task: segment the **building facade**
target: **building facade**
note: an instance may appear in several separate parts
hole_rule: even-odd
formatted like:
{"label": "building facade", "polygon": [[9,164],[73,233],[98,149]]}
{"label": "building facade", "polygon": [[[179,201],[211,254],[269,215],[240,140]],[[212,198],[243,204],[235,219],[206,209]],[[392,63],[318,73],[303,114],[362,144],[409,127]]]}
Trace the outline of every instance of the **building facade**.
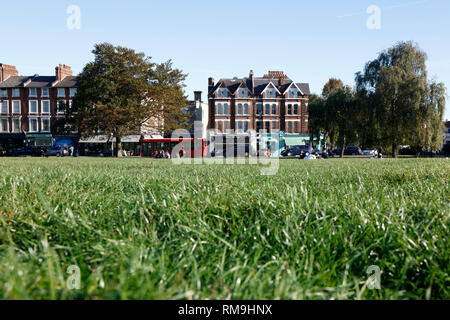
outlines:
{"label": "building facade", "polygon": [[208,98],[209,102],[209,121],[208,128],[221,133],[236,132],[247,132],[252,129],[259,133],[263,128],[268,133],[275,130],[282,131],[287,136],[291,135],[308,134],[308,104],[310,93],[309,83],[296,83],[281,71],[270,71],[262,77],[255,77],[251,70],[248,78],[221,79],[216,84],[213,78],[209,78],[208,84],[209,92]]}
{"label": "building facade", "polygon": [[19,133],[34,134],[49,134],[54,133],[54,124],[57,119],[65,116],[72,103],[72,100],[76,93],[77,87],[77,77],[72,75],[72,71],[70,67],[62,64],[56,67],[54,76],[42,76],[38,75],[28,76],[20,76],[15,66],[0,64],[0,133],[5,134],[15,134]]}

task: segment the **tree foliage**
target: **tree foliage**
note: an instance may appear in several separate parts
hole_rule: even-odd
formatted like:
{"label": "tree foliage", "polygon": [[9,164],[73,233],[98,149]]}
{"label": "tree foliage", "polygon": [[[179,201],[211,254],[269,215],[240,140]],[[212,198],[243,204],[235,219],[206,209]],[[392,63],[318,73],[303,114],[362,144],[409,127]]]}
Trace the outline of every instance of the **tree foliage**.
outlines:
{"label": "tree foliage", "polygon": [[187,102],[183,92],[183,82],[186,76],[179,69],[173,69],[171,61],[160,64],[155,64],[143,53],[138,53],[131,49],[106,43],[96,45],[92,52],[95,56],[94,61],[87,64],[78,78],[78,90],[73,102],[72,110],[76,118],[76,125],[80,133],[84,136],[88,136],[100,133],[113,135],[117,140],[119,151],[121,147],[120,139],[125,135],[140,133],[141,127],[151,119],[163,121],[154,121],[162,124],[158,129],[162,131],[172,127],[169,121],[165,121],[164,114],[179,118]]}
{"label": "tree foliage", "polygon": [[401,42],[380,53],[376,59],[367,63],[363,71],[356,74],[356,86],[355,91],[348,87],[343,86],[342,80],[332,78],[324,86],[321,97],[312,97],[309,108],[310,115],[309,119],[311,132],[325,132],[334,145],[344,146],[354,142],[366,147],[387,149],[391,149],[392,156],[396,158],[399,146],[404,145],[409,145],[416,149],[424,148],[435,151],[442,146],[442,120],[445,109],[446,90],[443,84],[428,80],[425,62],[427,58],[426,54],[411,42]]}
{"label": "tree foliage", "polygon": [[375,143],[385,148],[391,148],[393,158],[397,155],[398,147],[403,144],[418,145],[433,149],[438,149],[438,139],[433,138],[441,135],[442,131],[436,123],[442,123],[443,112],[445,107],[445,90],[443,84],[429,83],[427,79],[426,63],[427,55],[411,42],[401,42],[393,47],[382,52],[377,59],[367,63],[363,72],[356,73],[356,86],[361,104],[367,108],[366,114],[372,117],[373,128],[375,133]]}

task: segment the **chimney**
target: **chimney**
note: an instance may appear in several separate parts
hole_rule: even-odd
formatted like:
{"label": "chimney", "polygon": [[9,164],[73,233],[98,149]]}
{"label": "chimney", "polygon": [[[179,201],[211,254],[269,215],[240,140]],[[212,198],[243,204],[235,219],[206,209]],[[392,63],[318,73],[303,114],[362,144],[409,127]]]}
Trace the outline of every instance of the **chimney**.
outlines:
{"label": "chimney", "polygon": [[64,64],[59,64],[59,66],[55,68],[56,80],[59,81],[63,80],[64,78],[68,76],[72,76],[72,72],[71,67]]}
{"label": "chimney", "polygon": [[253,93],[251,94],[254,94],[254,72],[255,71],[251,70],[250,69],[249,76],[251,83],[251,90],[249,90]]}
{"label": "chimney", "polygon": [[213,87],[214,85],[214,78],[210,77],[209,79],[208,77],[208,85],[209,87]]}
{"label": "chimney", "polygon": [[201,103],[202,99],[202,91],[194,91],[195,102],[196,101],[200,101]]}
{"label": "chimney", "polygon": [[3,64],[4,63],[0,63],[0,82],[4,81],[8,78],[12,76],[18,76],[18,71],[15,66]]}

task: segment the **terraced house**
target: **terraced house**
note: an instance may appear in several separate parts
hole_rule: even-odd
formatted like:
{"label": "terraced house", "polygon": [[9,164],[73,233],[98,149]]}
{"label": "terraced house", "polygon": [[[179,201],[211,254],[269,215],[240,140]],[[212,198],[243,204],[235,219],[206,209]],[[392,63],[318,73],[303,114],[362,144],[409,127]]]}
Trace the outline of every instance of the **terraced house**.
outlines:
{"label": "terraced house", "polygon": [[260,133],[263,129],[269,134],[275,130],[280,131],[286,145],[292,145],[305,144],[309,138],[308,131],[308,104],[310,93],[309,83],[296,83],[281,71],[270,71],[262,77],[255,77],[251,70],[249,76],[244,78],[220,79],[216,84],[213,78],[209,78],[208,82],[209,92],[209,129],[214,129],[217,134],[227,134],[232,132],[246,134],[250,129]]}
{"label": "terraced house", "polygon": [[76,93],[77,87],[77,77],[73,76],[71,67],[61,64],[55,68],[55,76],[42,76],[38,75],[26,76],[19,76],[19,73],[15,66],[8,65],[0,63],[0,133],[3,137],[15,134],[26,134],[28,138],[34,138],[34,140],[46,140],[52,133],[55,134],[54,124],[57,119],[65,116],[67,110],[71,107],[72,99]]}

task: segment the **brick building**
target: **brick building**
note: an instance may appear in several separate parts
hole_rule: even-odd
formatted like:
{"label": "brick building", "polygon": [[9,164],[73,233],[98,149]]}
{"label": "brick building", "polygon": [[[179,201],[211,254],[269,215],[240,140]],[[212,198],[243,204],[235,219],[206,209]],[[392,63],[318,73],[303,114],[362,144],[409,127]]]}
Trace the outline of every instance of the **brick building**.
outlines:
{"label": "brick building", "polygon": [[303,134],[308,134],[308,101],[310,93],[309,84],[305,83],[296,83],[281,71],[271,71],[262,77],[255,77],[251,70],[249,77],[229,79],[222,79],[215,83],[213,78],[209,78],[208,84],[209,88],[209,128],[214,129],[218,132],[226,133],[231,130],[244,133],[251,129],[258,132],[264,128],[269,133],[273,130],[283,131],[286,135]]}
{"label": "brick building", "polygon": [[28,76],[19,76],[16,67],[4,64],[0,64],[0,133],[48,134],[53,133],[53,125],[57,118],[64,117],[67,110],[71,107],[72,99],[76,93],[77,81],[77,77],[72,75],[72,71],[70,67],[62,64],[56,67],[54,76],[42,76],[38,75]]}

